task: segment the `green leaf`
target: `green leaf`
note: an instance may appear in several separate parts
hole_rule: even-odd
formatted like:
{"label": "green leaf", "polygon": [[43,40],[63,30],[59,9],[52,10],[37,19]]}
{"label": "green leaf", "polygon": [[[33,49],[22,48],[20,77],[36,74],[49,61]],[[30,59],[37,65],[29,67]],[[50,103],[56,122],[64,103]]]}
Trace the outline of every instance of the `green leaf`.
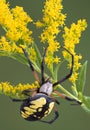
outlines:
{"label": "green leaf", "polygon": [[83,96],[83,104],[81,105],[84,110],[89,113],[90,113],[90,97],[88,96]]}
{"label": "green leaf", "polygon": [[26,65],[28,65],[28,64],[27,60],[23,54],[17,53],[15,52],[11,53],[7,51],[1,51],[0,49],[0,56],[2,56],[9,57],[18,61]]}
{"label": "green leaf", "polygon": [[24,55],[25,54],[16,53],[12,53],[10,56],[11,58],[16,60],[23,64],[28,65],[28,62]]}
{"label": "green leaf", "polygon": [[87,64],[87,60],[82,66],[79,76],[77,84],[77,91],[79,92],[83,92],[85,84],[86,78],[86,74]]}
{"label": "green leaf", "polygon": [[37,57],[37,62],[38,66],[42,67],[41,66],[41,60],[42,58],[39,50],[36,44],[34,43],[33,42],[33,46],[35,50]]}
{"label": "green leaf", "polygon": [[[24,55],[25,54],[17,53],[15,52],[11,53],[7,51],[1,51],[0,49],[0,56],[3,56],[11,58],[18,61],[19,62],[28,66],[29,66],[28,62]],[[34,62],[32,62],[36,71],[40,73],[41,73],[41,71],[37,64]],[[48,76],[45,72],[45,77],[49,78],[48,77]],[[41,57],[39,53],[39,59]],[[38,51],[39,51],[39,50],[38,49]]]}
{"label": "green leaf", "polygon": [[0,56],[9,56],[9,53],[6,51],[0,50]]}
{"label": "green leaf", "polygon": [[53,76],[55,81],[57,81],[57,80],[58,76],[57,78],[58,74],[58,71],[60,67],[61,63],[58,63],[57,67],[56,65],[55,67]]}
{"label": "green leaf", "polygon": [[74,85],[71,87],[73,93],[75,97],[78,97],[78,94],[76,84],[72,84]]}

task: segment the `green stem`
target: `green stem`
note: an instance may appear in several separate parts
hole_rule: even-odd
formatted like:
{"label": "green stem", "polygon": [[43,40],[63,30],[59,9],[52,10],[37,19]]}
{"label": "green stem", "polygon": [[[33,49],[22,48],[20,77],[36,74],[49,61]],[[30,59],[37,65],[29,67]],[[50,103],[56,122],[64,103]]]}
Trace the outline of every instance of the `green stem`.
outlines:
{"label": "green stem", "polygon": [[63,91],[61,92],[65,92],[63,93],[65,94],[71,98],[76,99],[74,100],[81,101],[79,99],[69,92],[64,88],[60,85],[58,85],[58,88]]}
{"label": "green stem", "polygon": [[[41,71],[39,67],[38,68],[37,64],[33,63],[35,64],[33,64],[35,69],[38,73],[41,73]],[[46,78],[48,78],[50,77],[45,73],[44,74]]]}

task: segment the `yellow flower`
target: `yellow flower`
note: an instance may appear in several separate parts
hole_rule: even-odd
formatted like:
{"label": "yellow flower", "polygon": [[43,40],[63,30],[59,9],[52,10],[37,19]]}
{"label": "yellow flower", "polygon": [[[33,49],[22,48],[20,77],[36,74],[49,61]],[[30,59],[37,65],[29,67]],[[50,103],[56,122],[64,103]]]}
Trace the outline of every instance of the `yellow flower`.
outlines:
{"label": "yellow flower", "polygon": [[70,81],[74,84],[78,77],[78,73],[76,72],[75,71],[71,77],[70,76]]}
{"label": "yellow flower", "polygon": [[78,20],[77,24],[74,23],[72,24],[70,30],[69,28],[65,26],[64,28],[64,32],[65,32],[63,35],[63,36],[65,47],[66,48],[70,50],[73,49],[74,51],[74,45],[79,43],[79,42],[81,35],[82,31],[84,31],[87,26],[86,20],[84,19],[82,20]]}
{"label": "yellow flower", "polygon": [[60,62],[60,58],[56,56],[54,59],[54,63],[58,64]]}
{"label": "yellow flower", "polygon": [[45,61],[47,64],[47,66],[51,69],[52,68],[51,64],[52,66],[53,62],[52,54],[49,53],[47,57],[46,55]]}
{"label": "yellow flower", "polygon": [[52,39],[49,39],[50,44],[51,43],[48,48],[48,51],[52,53],[55,52],[57,52],[60,47],[60,43]]}
{"label": "yellow flower", "polygon": [[40,86],[39,85],[37,81],[36,82],[30,85],[29,83],[25,84],[21,84],[21,83],[15,86],[13,86],[8,82],[1,82],[0,85],[0,93],[3,94],[3,93],[8,96],[12,97],[21,98],[25,96],[22,94],[22,91],[30,89],[31,90],[36,89]]}
{"label": "yellow flower", "polygon": [[37,28],[39,25],[44,28],[44,29],[42,33],[41,34],[40,39],[41,37],[41,42],[45,43],[46,41],[48,44],[48,51],[47,56],[45,61],[49,68],[51,68],[52,64],[57,60],[58,61],[56,58],[54,61],[54,53],[60,48],[60,44],[56,39],[57,36],[60,32],[61,31],[60,28],[61,27],[64,25],[64,20],[65,22],[66,15],[61,13],[61,12],[63,8],[61,0],[46,0],[45,5],[44,3],[43,15],[42,22],[39,21],[37,22],[36,23]]}
{"label": "yellow flower", "polygon": [[[77,21],[77,24],[73,23],[72,23],[70,28],[68,28],[65,24],[66,14],[63,14],[62,11],[63,9],[62,0],[47,0],[44,4],[43,14],[43,18],[35,23],[33,21],[29,15],[24,11],[23,7],[16,6],[15,8],[9,8],[9,3],[6,3],[6,0],[0,0],[0,25],[1,25],[5,32],[5,36],[1,36],[0,39],[0,50],[1,54],[6,56],[7,55],[18,60],[27,64],[28,61],[24,61],[26,60],[22,49],[23,48],[27,51],[30,59],[34,64],[35,62],[35,70],[39,71],[40,73],[40,69],[37,60],[41,61],[42,57],[38,53],[38,49],[35,45],[33,47],[34,41],[31,35],[32,35],[32,31],[27,27],[29,23],[33,22],[36,26],[40,28],[42,27],[43,28],[42,32],[39,37],[40,37],[40,42],[44,44],[42,45],[48,46],[46,53],[45,60],[45,62],[52,75],[53,78],[56,77],[54,72],[54,64],[59,64],[57,63],[61,62],[61,58],[57,56],[59,49],[60,51],[61,42],[58,42],[57,37],[60,32],[64,29],[63,34],[60,40],[62,41],[62,37],[63,37],[64,45],[62,45],[74,55],[74,66],[73,73],[70,79],[70,81],[74,84],[78,77],[78,70],[81,66],[81,62],[80,64],[79,61],[82,57],[82,56],[77,54],[75,48],[78,43],[79,45],[81,35],[87,26],[86,20],[85,19],[81,20],[81,19]],[[0,83],[0,93],[3,94],[3,93],[9,96],[14,97],[21,98],[25,96],[23,94],[22,96],[22,91],[28,89],[38,88],[39,86],[37,82],[33,84],[21,84],[21,83],[15,86],[14,86],[7,82],[3,83],[4,82]],[[72,63],[72,59],[70,54],[65,50],[61,53],[63,53],[64,60],[67,60],[69,64],[68,63],[68,67],[70,70]],[[56,79],[51,79],[54,80]]]}
{"label": "yellow flower", "polygon": [[20,47],[16,46],[15,42],[12,43],[14,44],[9,44],[11,43],[7,41],[6,38],[7,37],[2,36],[0,40],[0,50],[10,53],[8,52],[14,52],[12,53],[17,52],[22,53],[22,49]]}
{"label": "yellow flower", "polygon": [[[72,24],[70,29],[65,26],[64,31],[63,37],[64,41],[64,45],[66,49],[70,51],[74,56],[74,73],[72,77],[70,78],[73,84],[75,82],[75,78],[76,80],[77,78],[78,73],[77,72],[80,67],[81,67],[81,63],[79,63],[79,59],[83,58],[82,57],[81,55],[77,55],[75,51],[75,45],[78,44],[79,44],[80,39],[82,31],[84,31],[87,26],[86,20],[85,19],[81,20],[78,20],[77,24],[74,23]],[[64,58],[68,60],[70,64],[68,65],[71,66],[71,58],[70,54],[69,54],[65,51],[63,51],[63,54]]]}
{"label": "yellow flower", "polygon": [[[10,54],[18,52],[16,53],[23,53],[22,48],[20,48],[20,45],[25,48],[29,48],[27,47],[30,46],[33,42],[33,38],[31,37],[32,31],[31,31],[27,28],[27,24],[31,22],[32,22],[32,21],[31,17],[27,15],[27,14],[23,9],[23,7],[16,6],[15,8],[10,9],[9,7],[9,3],[5,3],[7,2],[5,0],[1,0],[3,1],[0,1],[0,23],[3,27],[3,29],[4,29],[6,33],[5,36],[1,36],[0,41],[0,50],[5,52],[5,54],[9,54],[10,57]],[[36,54],[34,48],[30,50],[30,56],[31,60],[35,60],[36,58]]]}
{"label": "yellow flower", "polygon": [[[7,2],[4,0],[0,0],[0,23],[5,31],[6,32],[5,37],[3,37],[5,39],[3,44],[3,42],[2,36],[1,38],[2,44],[1,42],[2,46],[1,49],[3,50],[7,50],[9,52],[13,50],[14,51],[21,52],[19,48],[17,47],[18,43],[19,45],[21,44],[25,44],[26,46],[30,45],[33,41],[32,36],[31,38],[32,31],[31,31],[27,28],[27,24],[31,22],[32,22],[32,21],[31,17],[27,15],[27,14],[23,9],[23,7],[16,6],[15,8],[11,9],[9,7],[9,3],[5,3]],[[17,42],[17,44],[15,47],[15,43]]]}
{"label": "yellow flower", "polygon": [[36,53],[34,48],[31,47],[29,50],[30,54],[30,59],[33,61],[35,61],[37,57]]}
{"label": "yellow flower", "polygon": [[[6,26],[10,27],[11,25],[12,21],[12,17],[13,17],[11,13],[10,14],[9,3],[6,3],[6,0],[0,0],[0,23],[1,25]],[[9,26],[9,25],[10,25],[10,26]]]}
{"label": "yellow flower", "polygon": [[40,23],[39,19],[36,23],[33,23],[38,27],[42,27],[43,25],[41,21]]}
{"label": "yellow flower", "polygon": [[79,60],[83,58],[82,57],[81,55],[75,55],[74,58],[74,63],[75,61],[74,68],[75,72],[76,71],[81,67],[81,63],[79,63]]}

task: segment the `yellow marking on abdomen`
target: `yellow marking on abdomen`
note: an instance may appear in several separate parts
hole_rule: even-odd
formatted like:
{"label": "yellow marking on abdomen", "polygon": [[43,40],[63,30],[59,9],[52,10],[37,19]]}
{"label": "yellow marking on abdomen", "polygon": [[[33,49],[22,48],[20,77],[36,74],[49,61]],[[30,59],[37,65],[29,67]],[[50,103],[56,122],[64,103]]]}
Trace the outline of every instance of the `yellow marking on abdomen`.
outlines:
{"label": "yellow marking on abdomen", "polygon": [[40,107],[44,107],[42,106],[46,104],[46,99],[43,97],[40,98],[35,100],[31,102],[33,104],[31,105],[30,106],[30,107],[36,109]]}
{"label": "yellow marking on abdomen", "polygon": [[38,111],[39,112],[41,112],[43,108],[39,108]]}
{"label": "yellow marking on abdomen", "polygon": [[36,112],[36,110],[31,108],[30,106],[28,107],[24,107],[24,111],[25,110],[29,112]]}
{"label": "yellow marking on abdomen", "polygon": [[28,116],[34,113],[35,111],[36,113],[36,110],[29,107],[24,107],[25,112]]}
{"label": "yellow marking on abdomen", "polygon": [[27,114],[22,111],[21,110],[21,115],[23,118],[27,118],[29,116]]}
{"label": "yellow marking on abdomen", "polygon": [[49,105],[49,107],[48,112],[49,110],[48,114],[51,112],[54,106],[54,102],[51,102]]}

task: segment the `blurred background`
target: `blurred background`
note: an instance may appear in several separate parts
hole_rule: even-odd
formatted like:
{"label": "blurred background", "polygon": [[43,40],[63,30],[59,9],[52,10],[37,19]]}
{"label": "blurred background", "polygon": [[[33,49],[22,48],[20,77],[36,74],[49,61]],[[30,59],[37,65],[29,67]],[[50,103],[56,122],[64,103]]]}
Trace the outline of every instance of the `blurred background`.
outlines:
{"label": "blurred background", "polygon": [[[85,129],[90,130],[90,114],[86,113],[80,106],[71,106],[70,103],[61,99],[60,100],[61,103],[59,107],[58,105],[58,110],[60,114],[60,116],[59,118],[54,124],[50,125],[38,122],[28,122],[23,119],[20,115],[19,112],[19,108],[21,103],[13,103],[8,97],[1,95],[0,96],[0,130],[30,130],[28,129],[39,130],[41,129],[46,130],[53,130],[57,129],[64,130],[82,130],[80,129],[85,130]],[[88,62],[87,74],[87,78],[86,82],[85,89],[84,93],[88,96],[90,96],[90,78],[89,80],[90,72],[89,70],[90,66],[90,19],[90,0],[76,0],[74,1],[70,0],[66,0],[68,1],[63,0],[64,10],[64,14],[66,11],[67,15],[67,24],[69,27],[72,22],[76,22],[79,19],[85,18],[87,20],[88,26],[86,30],[82,35],[82,37],[80,41],[80,45],[78,47],[77,51],[81,53],[83,57],[82,63],[87,60]],[[31,83],[35,80],[34,79],[30,70],[27,66],[23,65],[20,63],[9,58],[5,57],[0,57],[0,82],[9,81],[14,84],[23,83],[27,83],[27,82]],[[11,7],[15,7],[16,5],[23,6],[24,10],[35,20],[40,19],[42,16],[42,12],[41,12],[43,5],[43,1],[46,1],[44,0],[7,0],[10,2],[11,6]],[[36,38],[38,34],[35,30],[35,27],[31,27],[35,33],[34,34],[34,38]],[[3,32],[0,26],[0,35],[4,33]],[[65,84],[65,87],[69,86],[67,85],[69,84]],[[51,114],[48,118],[48,119],[51,118]]]}

